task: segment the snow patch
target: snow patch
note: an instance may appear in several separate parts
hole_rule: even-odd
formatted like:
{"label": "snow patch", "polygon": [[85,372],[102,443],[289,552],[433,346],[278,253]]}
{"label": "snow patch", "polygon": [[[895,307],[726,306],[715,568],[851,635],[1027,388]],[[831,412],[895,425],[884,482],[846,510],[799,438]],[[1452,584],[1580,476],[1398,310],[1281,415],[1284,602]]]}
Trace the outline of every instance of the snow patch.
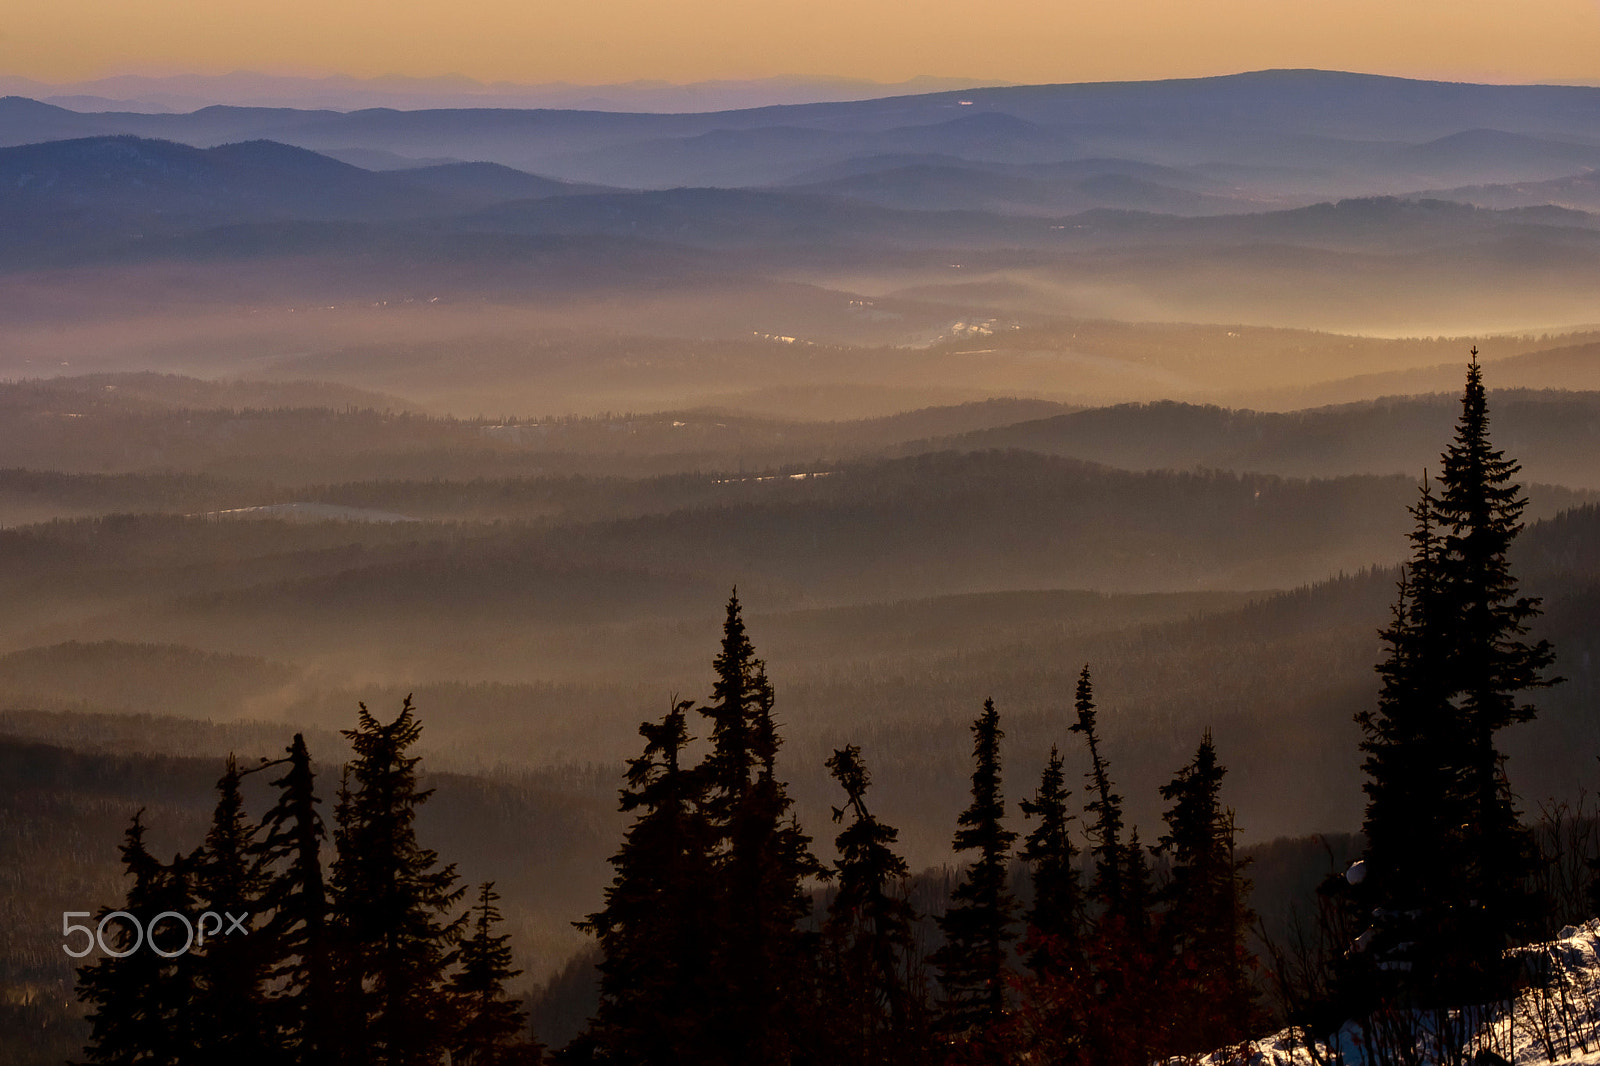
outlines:
{"label": "snow patch", "polygon": [[[1555,940],[1513,950],[1532,982],[1513,1002],[1466,1010],[1397,1014],[1396,1028],[1407,1030],[1416,1041],[1418,1066],[1439,1066],[1496,1062],[1495,1055],[1518,1066],[1581,1064],[1600,1066],[1600,918],[1581,925],[1564,927]],[[1351,1021],[1329,1041],[1309,1041],[1305,1030],[1294,1026],[1266,1038],[1205,1055],[1198,1066],[1377,1066],[1394,1061],[1394,1050],[1380,1051],[1363,1027]]]}

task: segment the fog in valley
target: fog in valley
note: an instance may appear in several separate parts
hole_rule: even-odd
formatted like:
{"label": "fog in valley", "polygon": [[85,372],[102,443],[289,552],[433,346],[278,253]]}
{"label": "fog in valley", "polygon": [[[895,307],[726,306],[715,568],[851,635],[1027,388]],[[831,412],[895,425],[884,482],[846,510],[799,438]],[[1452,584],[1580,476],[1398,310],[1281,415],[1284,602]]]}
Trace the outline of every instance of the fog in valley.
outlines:
{"label": "fog in valley", "polygon": [[[1508,776],[1525,812],[1596,789],[1600,717],[1600,89],[1441,84],[1332,73],[1277,71],[1187,82],[995,87],[707,112],[213,108],[146,114],[0,98],[0,883],[0,990],[40,989],[58,1015],[76,1011],[56,914],[120,899],[119,839],[138,808],[162,856],[203,837],[223,756],[276,758],[303,731],[330,806],[359,701],[387,721],[413,695],[430,802],[419,830],[471,883],[494,878],[545,1039],[562,1042],[584,1021],[589,939],[571,924],[597,908],[627,816],[616,810],[624,763],[675,698],[707,701],[731,590],[776,690],[779,760],[803,825],[831,860],[832,752],[858,744],[872,769],[874,804],[914,872],[952,865],[951,832],[968,796],[972,719],[991,696],[1003,720],[1007,799],[1022,798],[1059,744],[1077,810],[1089,757],[1068,729],[1079,670],[1092,665],[1105,755],[1147,841],[1160,833],[1163,785],[1212,731],[1243,846],[1259,851],[1257,908],[1273,923],[1334,864],[1354,857],[1365,802],[1355,714],[1370,706],[1419,484],[1452,440],[1470,348],[1480,351],[1496,446],[1518,461],[1528,505],[1512,561],[1566,682],[1536,695],[1539,718],[1508,733]],[[697,754],[711,727],[691,714]]]}

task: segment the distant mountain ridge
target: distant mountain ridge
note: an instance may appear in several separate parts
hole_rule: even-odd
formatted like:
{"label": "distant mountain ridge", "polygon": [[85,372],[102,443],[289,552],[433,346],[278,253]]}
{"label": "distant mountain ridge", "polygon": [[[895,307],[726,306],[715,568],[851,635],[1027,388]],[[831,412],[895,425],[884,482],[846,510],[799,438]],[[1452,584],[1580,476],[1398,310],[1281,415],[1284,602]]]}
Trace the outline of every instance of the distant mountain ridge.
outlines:
{"label": "distant mountain ridge", "polygon": [[169,213],[218,214],[229,212],[270,217],[378,218],[446,213],[500,200],[569,194],[582,188],[487,163],[446,164],[397,172],[376,173],[309,150],[261,138],[200,149],[170,141],[117,135],[64,140],[0,149],[0,186],[7,189],[6,206],[96,208],[117,206]]}
{"label": "distant mountain ridge", "polygon": [[654,112],[702,111],[829,100],[856,100],[1008,83],[997,79],[921,76],[893,83],[838,77],[782,76],[746,79],[721,79],[678,84],[656,81],[584,85],[561,82],[537,84],[487,83],[462,76],[361,78],[339,75],[314,77],[237,72],[225,75],[114,76],[73,83],[48,84],[25,78],[0,77],[0,93],[17,93],[80,111],[182,112],[217,103],[241,106],[320,108],[351,110],[368,107],[429,108],[488,106],[515,108],[562,108]]}
{"label": "distant mountain ridge", "polygon": [[[373,172],[294,146],[259,139],[199,149],[173,142],[117,134],[0,149],[0,213],[14,237],[9,254],[25,258],[30,241],[56,255],[69,252],[75,236],[100,249],[135,239],[140,255],[191,255],[208,243],[194,238],[212,229],[267,226],[237,248],[328,248],[368,241],[358,231],[301,224],[428,224],[376,239],[383,245],[437,243],[437,234],[605,237],[709,249],[811,246],[833,256],[849,249],[970,248],[1071,250],[1239,242],[1284,242],[1334,249],[1412,251],[1500,233],[1574,231],[1567,243],[1600,248],[1600,219],[1583,212],[1547,206],[1496,210],[1443,201],[1375,196],[1275,211],[1143,180],[1116,163],[1060,185],[957,168],[892,170],[840,181],[764,189],[687,187],[656,191],[623,191],[561,182],[490,163],[455,163],[397,171]],[[927,204],[905,207],[907,185],[921,185]],[[1106,201],[1139,202],[1144,210],[1106,208]],[[1027,205],[1033,217],[993,209]],[[186,237],[177,244],[148,243],[154,237]],[[989,189],[988,202],[975,200],[978,187]],[[1051,205],[1078,209],[1052,215]]]}
{"label": "distant mountain ridge", "polygon": [[[1168,402],[1092,408],[905,446],[908,453],[941,446],[961,449],[1014,448],[1106,464],[1125,469],[1220,469],[1302,477],[1400,473],[1420,478],[1422,469],[1438,466],[1439,441],[1446,440],[1459,407],[1459,397],[1446,393],[1433,396],[1401,397],[1292,412],[1276,413]],[[1526,479],[1591,490],[1600,489],[1600,392],[1529,392],[1514,390],[1493,393],[1497,431],[1522,461]]]}
{"label": "distant mountain ridge", "polygon": [[48,142],[0,149],[0,221],[9,230],[11,255],[25,254],[30,246],[56,254],[79,238],[98,246],[121,239],[193,232],[213,227],[277,221],[368,222],[426,218],[461,213],[499,202],[596,191],[486,163],[445,164],[396,172],[372,172],[305,149],[266,140],[252,140],[203,149],[168,141],[119,135]]}
{"label": "distant mountain ridge", "polygon": [[[1447,84],[1315,71],[1266,71],[1183,81],[985,88],[878,99],[674,114],[496,108],[338,111],[212,106],[188,114],[79,113],[20,98],[0,99],[0,216],[0,309],[34,322],[73,302],[147,308],[138,285],[158,285],[184,305],[370,307],[484,298],[560,310],[580,291],[631,315],[666,293],[694,319],[675,330],[920,345],[960,324],[1023,316],[1284,324],[1350,332],[1498,333],[1591,323],[1600,270],[1600,198],[1591,179],[1600,163],[1600,88]],[[36,286],[23,272],[106,267],[133,285]],[[875,305],[881,298],[921,308],[902,326]],[[700,281],[739,291],[713,313]],[[1056,398],[1079,398],[1071,383],[1051,382]],[[845,313],[811,311],[836,296]],[[799,302],[805,311],[750,309]]]}
{"label": "distant mountain ridge", "polygon": [[[569,180],[630,185],[629,175],[664,170],[685,141],[716,133],[710,165],[726,170],[739,133],[786,127],[817,131],[804,169],[883,151],[933,151],[1002,163],[1124,153],[1158,164],[1281,162],[1285,148],[1298,147],[1300,162],[1335,168],[1355,150],[1422,144],[1476,130],[1516,131],[1505,135],[1600,146],[1600,89],[1586,87],[1473,85],[1307,70],[1276,70],[1202,79],[978,88],[874,99],[670,114],[492,108],[403,111],[377,108],[350,112],[210,106],[187,114],[81,113],[12,97],[0,100],[0,144],[122,133],[171,139],[200,146],[264,137],[315,150],[359,149],[500,163]],[[737,153],[739,165],[757,169],[770,143],[758,138]],[[678,173],[664,183],[713,183],[706,172]],[[778,159],[768,161],[768,181],[785,175]],[[1449,142],[1432,154],[1449,154]]]}

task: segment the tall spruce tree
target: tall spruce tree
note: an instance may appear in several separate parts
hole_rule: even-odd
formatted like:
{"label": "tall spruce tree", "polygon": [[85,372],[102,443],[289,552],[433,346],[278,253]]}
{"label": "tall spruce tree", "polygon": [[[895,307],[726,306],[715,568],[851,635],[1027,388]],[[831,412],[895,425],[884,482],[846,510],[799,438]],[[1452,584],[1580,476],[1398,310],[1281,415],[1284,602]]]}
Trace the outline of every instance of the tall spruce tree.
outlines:
{"label": "tall spruce tree", "polygon": [[1379,668],[1384,683],[1377,710],[1358,717],[1366,733],[1368,875],[1357,895],[1374,913],[1394,952],[1404,952],[1400,991],[1424,1005],[1478,1001],[1506,994],[1512,975],[1502,953],[1526,928],[1533,909],[1523,886],[1535,855],[1502,767],[1497,734],[1535,715],[1519,694],[1554,683],[1543,675],[1555,658],[1548,641],[1527,642],[1528,626],[1539,614],[1539,600],[1520,596],[1508,557],[1527,503],[1514,479],[1520,467],[1490,443],[1487,399],[1474,347],[1454,440],[1443,456],[1437,498],[1425,484],[1414,513],[1413,556],[1390,627],[1383,634],[1389,652]]}
{"label": "tall spruce tree", "polygon": [[268,917],[265,933],[271,949],[269,977],[279,991],[268,1004],[281,1053],[279,1061],[297,1066],[333,1066],[340,1024],[336,1014],[332,937],[321,853],[326,831],[319,810],[311,758],[302,734],[296,734],[278,765],[283,767],[282,775],[269,783],[277,792],[277,800],[264,817],[256,847],[261,863],[271,874],[260,901]]}
{"label": "tall spruce tree", "polygon": [[824,955],[822,1028],[827,1032],[825,1062],[875,1064],[914,1061],[923,1038],[922,994],[911,974],[915,913],[900,888],[909,874],[905,861],[893,850],[898,831],[872,816],[864,799],[871,780],[857,746],[851,745],[835,751],[825,765],[845,792],[845,807],[832,809],[835,822],[849,821],[835,840],[839,855],[836,863],[837,885],[822,932]]}
{"label": "tall spruce tree", "polygon": [[454,1013],[453,1030],[449,1043],[451,1066],[508,1066],[537,1063],[542,1051],[523,1036],[529,1018],[518,1000],[507,998],[505,983],[523,972],[514,968],[509,934],[496,932],[503,919],[496,905],[500,898],[491,881],[481,884],[477,902],[471,912],[471,932],[462,940],[458,954],[459,967],[445,987]]}
{"label": "tall spruce tree", "polygon": [[806,949],[798,923],[812,911],[805,880],[826,875],[793,813],[787,785],[776,777],[776,757],[780,742],[774,717],[774,690],[748,638],[736,589],[728,602],[721,650],[714,663],[713,703],[700,709],[712,722],[712,749],[701,769],[708,787],[705,802],[718,838],[718,870],[723,915],[716,932],[718,990],[712,1000],[727,1060],[747,1066],[782,1066],[790,1061],[802,1022],[796,1012],[805,998],[800,992],[810,982],[803,970],[812,953]]}
{"label": "tall spruce tree", "polygon": [[256,843],[257,828],[245,816],[240,788],[242,777],[234,758],[230,754],[223,777],[217,783],[219,799],[205,842],[189,859],[198,911],[217,915],[210,937],[196,944],[190,965],[196,970],[196,994],[187,1011],[199,1048],[216,1060],[244,1066],[266,1066],[283,1062],[284,1053],[266,1000],[274,953],[269,931],[261,924],[268,878],[261,864]]}
{"label": "tall spruce tree", "polygon": [[1128,856],[1121,842],[1122,816],[1122,798],[1113,791],[1108,764],[1101,753],[1091,675],[1086,664],[1078,679],[1075,697],[1075,720],[1069,729],[1084,736],[1091,758],[1091,768],[1086,774],[1092,789],[1092,797],[1085,810],[1092,818],[1088,828],[1095,868],[1093,883],[1093,895],[1111,915],[1125,916],[1128,908],[1123,878]]}
{"label": "tall spruce tree", "polygon": [[976,851],[978,855],[965,870],[945,914],[937,920],[946,941],[933,956],[943,991],[942,1028],[954,1037],[974,1036],[1002,1018],[1006,1000],[1005,974],[1008,945],[1015,937],[1013,922],[1017,903],[1008,889],[1008,858],[1016,833],[1005,828],[999,743],[1003,736],[992,698],[972,725],[974,741],[971,805],[960,815],[953,845],[957,852]]}
{"label": "tall spruce tree", "polygon": [[416,811],[433,793],[417,786],[418,757],[407,754],[422,732],[409,695],[395,721],[382,724],[361,704],[357,729],[342,731],[354,749],[337,814],[337,855],[332,871],[331,885],[341,950],[341,1003],[350,1013],[340,1020],[352,1038],[345,1046],[345,1056],[383,1066],[433,1066],[442,1055],[449,1035],[449,1021],[439,994],[466,916],[451,920],[446,914],[466,893],[457,883],[454,864],[440,865],[437,853],[420,845],[415,834]]}
{"label": "tall spruce tree", "polygon": [[1185,1020],[1182,1051],[1202,1051],[1231,1044],[1246,1037],[1254,1020],[1254,993],[1247,940],[1253,916],[1246,903],[1249,886],[1243,872],[1248,861],[1235,857],[1233,813],[1222,804],[1220,793],[1226,770],[1220,763],[1208,728],[1192,761],[1159,791],[1172,805],[1164,814],[1168,831],[1160,838],[1158,850],[1171,857],[1170,878],[1157,896],[1167,906],[1161,927],[1163,941],[1184,979],[1173,1006]]}
{"label": "tall spruce tree", "polygon": [[1073,818],[1066,804],[1071,794],[1064,786],[1063,761],[1058,749],[1053,746],[1034,798],[1019,803],[1024,816],[1038,822],[1026,837],[1018,856],[1028,867],[1033,889],[1033,903],[1023,916],[1029,929],[1028,964],[1037,975],[1058,968],[1069,968],[1081,961],[1080,928],[1083,901],[1076,863],[1078,852],[1069,832]]}
{"label": "tall spruce tree", "polygon": [[700,713],[711,721],[711,750],[697,771],[706,781],[704,805],[725,844],[732,838],[734,825],[749,796],[758,759],[757,721],[765,715],[769,718],[776,694],[766,675],[763,661],[756,657],[742,617],[742,608],[735,589],[727,604],[721,648],[712,665],[717,677],[712,689],[712,702],[699,708]]}
{"label": "tall spruce tree", "polygon": [[[1519,700],[1519,694],[1554,683],[1542,675],[1555,661],[1549,641],[1527,642],[1529,624],[1540,614],[1539,599],[1521,596],[1510,566],[1510,547],[1523,526],[1520,518],[1528,502],[1514,479],[1521,467],[1490,444],[1486,394],[1474,346],[1454,442],[1442,457],[1437,515],[1442,536],[1438,567],[1446,606],[1453,608],[1452,671],[1461,721],[1464,753],[1460,769],[1470,829],[1463,871],[1466,902],[1465,933],[1479,957],[1498,959],[1506,946],[1530,931],[1534,908],[1525,883],[1538,854],[1522,824],[1504,772],[1496,735],[1508,726],[1535,718],[1535,707]],[[1491,976],[1489,992],[1504,981],[1504,974]]]}
{"label": "tall spruce tree", "polygon": [[584,1039],[598,1061],[633,1066],[672,1066],[679,1063],[716,1061],[717,1034],[710,1024],[715,925],[718,909],[713,866],[714,832],[702,810],[704,778],[681,763],[689,737],[686,716],[694,701],[681,701],[658,723],[645,722],[638,730],[647,743],[642,754],[629,762],[620,809],[637,814],[612,862],[615,874],[604,895],[605,906],[577,926],[596,936],[601,950],[599,1007]]}
{"label": "tall spruce tree", "polygon": [[1356,715],[1364,735],[1367,806],[1363,829],[1367,844],[1361,885],[1351,893],[1352,917],[1362,929],[1375,919],[1383,933],[1341,962],[1340,990],[1358,1014],[1403,990],[1395,986],[1408,984],[1410,996],[1425,1002],[1435,997],[1429,976],[1440,973],[1457,935],[1452,925],[1466,842],[1463,830],[1469,818],[1462,787],[1463,743],[1452,691],[1451,608],[1443,596],[1435,496],[1425,473],[1418,502],[1409,509],[1415,523],[1409,537],[1413,556],[1401,576],[1390,625],[1380,633],[1388,652],[1377,668],[1382,680],[1376,707]]}
{"label": "tall spruce tree", "polygon": [[86,1063],[131,1066],[156,1063],[185,1066],[213,1061],[198,1049],[189,1008],[195,996],[194,972],[180,924],[169,917],[158,923],[154,919],[170,911],[188,917],[194,913],[188,873],[180,856],[169,866],[152,857],[144,842],[143,811],[134,815],[120,850],[125,873],[132,879],[120,911],[129,917],[107,918],[117,911],[105,907],[94,918],[111,947],[108,954],[77,970],[77,996],[91,1008],[87,1016],[90,1030],[84,1053]]}

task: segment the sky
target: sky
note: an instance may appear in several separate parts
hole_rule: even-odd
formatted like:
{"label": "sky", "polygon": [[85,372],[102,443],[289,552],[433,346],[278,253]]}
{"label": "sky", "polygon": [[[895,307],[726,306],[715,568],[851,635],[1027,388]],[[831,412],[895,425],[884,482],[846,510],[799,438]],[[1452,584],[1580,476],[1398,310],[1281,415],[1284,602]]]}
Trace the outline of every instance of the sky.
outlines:
{"label": "sky", "polygon": [[647,78],[678,82],[801,74],[895,82],[924,74],[1033,83],[1200,76],[1274,67],[1314,67],[1452,80],[1600,82],[1600,0],[1070,0],[430,0],[7,0],[0,26],[0,72],[58,84],[123,73],[222,73],[244,69],[274,73],[436,76],[453,73],[488,82],[609,84]]}

